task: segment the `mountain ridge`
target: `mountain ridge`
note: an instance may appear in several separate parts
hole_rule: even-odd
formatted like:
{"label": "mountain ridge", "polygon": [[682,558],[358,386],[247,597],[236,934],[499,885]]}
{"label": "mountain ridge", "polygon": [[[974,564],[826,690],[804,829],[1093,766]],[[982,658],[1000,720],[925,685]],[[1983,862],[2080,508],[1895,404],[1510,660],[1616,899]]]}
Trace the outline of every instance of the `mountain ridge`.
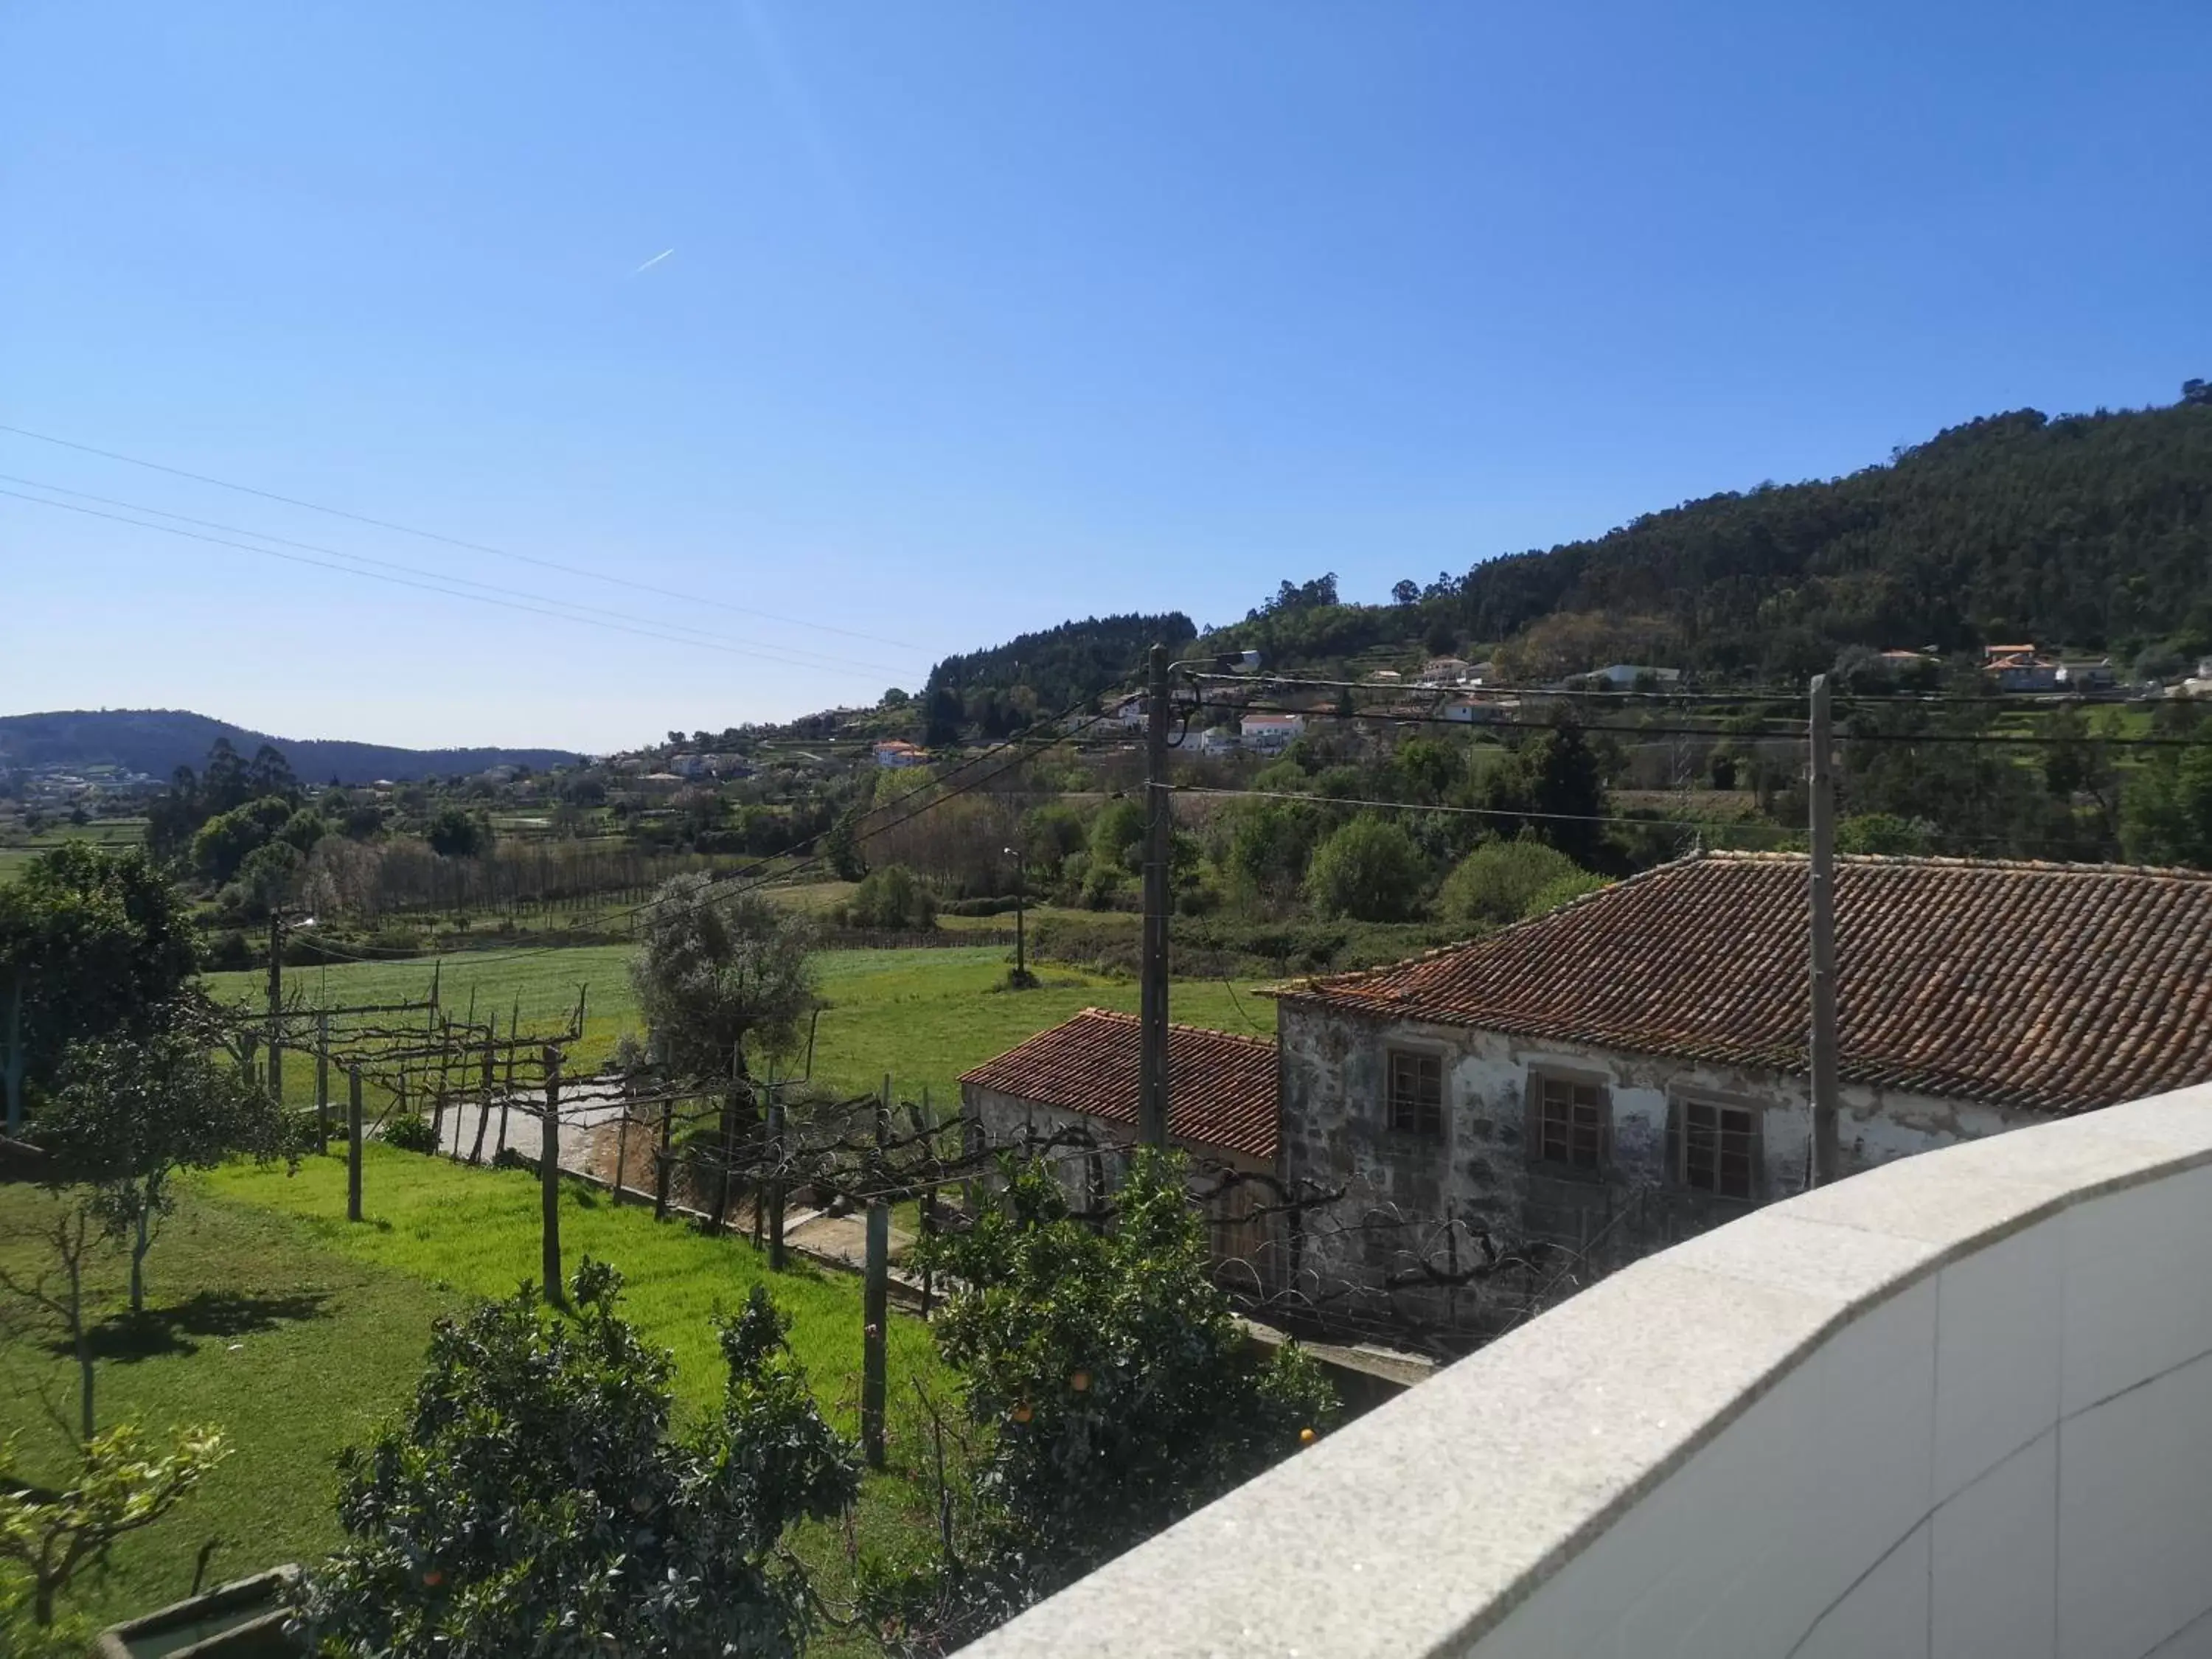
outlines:
{"label": "mountain ridge", "polygon": [[483,746],[429,750],[343,739],[292,739],[262,732],[187,710],[153,709],[46,710],[0,717],[0,767],[112,765],[166,780],[179,764],[198,768],[218,737],[247,757],[264,743],[278,749],[303,781],[349,784],[466,775],[498,764],[515,764],[543,769],[576,763],[583,757],[573,751],[545,748]]}

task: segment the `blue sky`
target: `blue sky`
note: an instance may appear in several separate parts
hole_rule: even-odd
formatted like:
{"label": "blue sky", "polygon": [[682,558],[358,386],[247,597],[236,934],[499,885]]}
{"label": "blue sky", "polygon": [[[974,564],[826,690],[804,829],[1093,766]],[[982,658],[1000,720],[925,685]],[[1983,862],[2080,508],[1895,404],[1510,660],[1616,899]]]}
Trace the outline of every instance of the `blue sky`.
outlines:
{"label": "blue sky", "polygon": [[2212,366],[2211,6],[2172,3],[1731,4],[845,3],[91,6],[15,0],[0,9],[0,422],[607,576],[626,586],[324,515],[0,432],[0,487],[137,518],[145,507],[236,528],[714,639],[692,645],[490,606],[0,496],[0,708],[183,706],[289,736],[608,746],[911,688],[937,656],[1090,612],[1182,608],[1203,623],[1236,617],[1279,581],[1335,569],[1350,596],[1577,536],[1710,490],[1845,471],[1977,413],[2160,404]]}

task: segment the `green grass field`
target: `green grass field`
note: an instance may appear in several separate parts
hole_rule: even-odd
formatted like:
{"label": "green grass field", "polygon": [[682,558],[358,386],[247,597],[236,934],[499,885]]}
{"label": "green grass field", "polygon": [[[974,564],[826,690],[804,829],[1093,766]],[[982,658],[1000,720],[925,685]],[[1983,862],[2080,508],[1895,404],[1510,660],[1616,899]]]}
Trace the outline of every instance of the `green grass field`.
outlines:
{"label": "green grass field", "polygon": [[[1090,1005],[1135,1012],[1139,998],[1136,981],[1048,963],[1037,969],[1043,985],[1023,993],[1003,989],[1010,952],[998,946],[823,952],[817,960],[826,1007],[817,1027],[815,1074],[835,1087],[859,1091],[876,1088],[888,1073],[902,1097],[915,1098],[925,1086],[938,1103],[956,1100],[957,1075]],[[478,1018],[496,1007],[504,1023],[519,998],[525,1029],[558,1027],[586,989],[586,1036],[572,1069],[594,1067],[611,1054],[618,1034],[641,1027],[628,980],[629,946],[584,946],[550,951],[463,953],[443,961],[345,965],[290,970],[289,979],[313,1005],[401,1001],[426,995],[435,971],[447,1006],[465,1010],[473,993]],[[1185,981],[1171,988],[1170,1016],[1180,1022],[1272,1037],[1273,1004],[1253,995],[1261,981]],[[265,995],[265,975],[249,971],[208,975],[212,994],[254,1006]],[[302,1059],[286,1071],[286,1094],[296,1103],[312,1100],[312,1066]]]}
{"label": "green grass field", "polygon": [[[365,1223],[343,1221],[343,1167],[336,1158],[309,1158],[296,1175],[239,1165],[195,1181],[149,1257],[149,1317],[135,1326],[121,1310],[121,1260],[101,1262],[100,1412],[103,1425],[137,1418],[155,1429],[211,1420],[228,1432],[234,1453],[175,1517],[118,1547],[112,1571],[78,1604],[101,1621],[142,1611],[185,1594],[202,1542],[220,1537],[210,1582],[325,1551],[336,1543],[334,1455],[407,1403],[434,1319],[534,1276],[538,1257],[537,1186],[527,1174],[471,1170],[371,1145],[365,1171]],[[562,1215],[564,1260],[571,1267],[586,1252],[624,1271],[626,1312],[651,1340],[674,1353],[679,1401],[687,1413],[711,1405],[722,1377],[712,1320],[764,1282],[793,1321],[791,1342],[827,1414],[849,1432],[855,1423],[862,1329],[859,1281],[803,1265],[775,1275],[742,1239],[712,1239],[681,1224],[655,1225],[647,1210],[613,1207],[601,1193],[572,1186]],[[915,1481],[921,1447],[914,1382],[943,1391],[947,1382],[923,1326],[900,1317],[890,1331],[890,1470],[869,1480],[854,1525],[862,1548],[897,1546],[928,1526],[928,1502]],[[43,1403],[73,1408],[74,1367],[28,1330],[12,1334],[0,1364],[0,1438],[16,1435],[13,1471],[34,1482],[62,1473],[68,1443]],[[0,1266],[33,1267],[42,1195],[16,1186],[0,1189]],[[821,1527],[800,1543],[833,1595],[844,1572],[842,1533]]]}
{"label": "green grass field", "polygon": [[135,846],[143,840],[147,821],[142,817],[98,819],[80,827],[65,822],[50,824],[35,832],[24,832],[0,843],[0,885],[14,880],[38,854],[64,841],[83,840],[102,847]]}

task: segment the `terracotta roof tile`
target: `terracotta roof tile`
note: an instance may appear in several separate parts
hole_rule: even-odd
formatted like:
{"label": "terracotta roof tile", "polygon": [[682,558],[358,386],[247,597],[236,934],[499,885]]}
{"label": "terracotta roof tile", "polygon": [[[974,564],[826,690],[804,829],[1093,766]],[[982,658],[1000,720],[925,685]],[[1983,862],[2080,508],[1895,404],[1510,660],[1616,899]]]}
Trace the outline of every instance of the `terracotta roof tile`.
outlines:
{"label": "terracotta roof tile", "polygon": [[[1837,918],[1841,1075],[1848,1081],[2065,1114],[2212,1079],[2212,876],[2185,871],[1931,859],[1838,858]],[[1808,1000],[1807,861],[1803,855],[1711,853],[1664,865],[1523,924],[1397,965],[1285,988],[1282,1000],[1781,1072],[1805,1071]]]}
{"label": "terracotta roof tile", "polygon": [[[1091,1008],[963,1074],[958,1081],[1133,1127],[1136,1122],[1141,1024],[1135,1016]],[[1176,1142],[1235,1150],[1272,1163],[1276,1152],[1279,1119],[1277,1055],[1271,1042],[1175,1024],[1169,1031],[1170,1136]]]}

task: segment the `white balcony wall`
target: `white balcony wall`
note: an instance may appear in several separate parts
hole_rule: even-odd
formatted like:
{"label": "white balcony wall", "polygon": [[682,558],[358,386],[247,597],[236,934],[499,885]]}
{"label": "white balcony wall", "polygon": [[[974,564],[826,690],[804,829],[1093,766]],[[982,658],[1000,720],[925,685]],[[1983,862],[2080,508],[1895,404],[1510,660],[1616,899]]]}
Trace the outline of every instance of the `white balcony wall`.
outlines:
{"label": "white balcony wall", "polygon": [[2212,1088],[2197,1088],[1903,1160],[1760,1212],[1621,1272],[1120,1559],[969,1650],[981,1659],[1081,1656],[1470,1656],[1472,1659],[2135,1659],[2212,1656]]}

